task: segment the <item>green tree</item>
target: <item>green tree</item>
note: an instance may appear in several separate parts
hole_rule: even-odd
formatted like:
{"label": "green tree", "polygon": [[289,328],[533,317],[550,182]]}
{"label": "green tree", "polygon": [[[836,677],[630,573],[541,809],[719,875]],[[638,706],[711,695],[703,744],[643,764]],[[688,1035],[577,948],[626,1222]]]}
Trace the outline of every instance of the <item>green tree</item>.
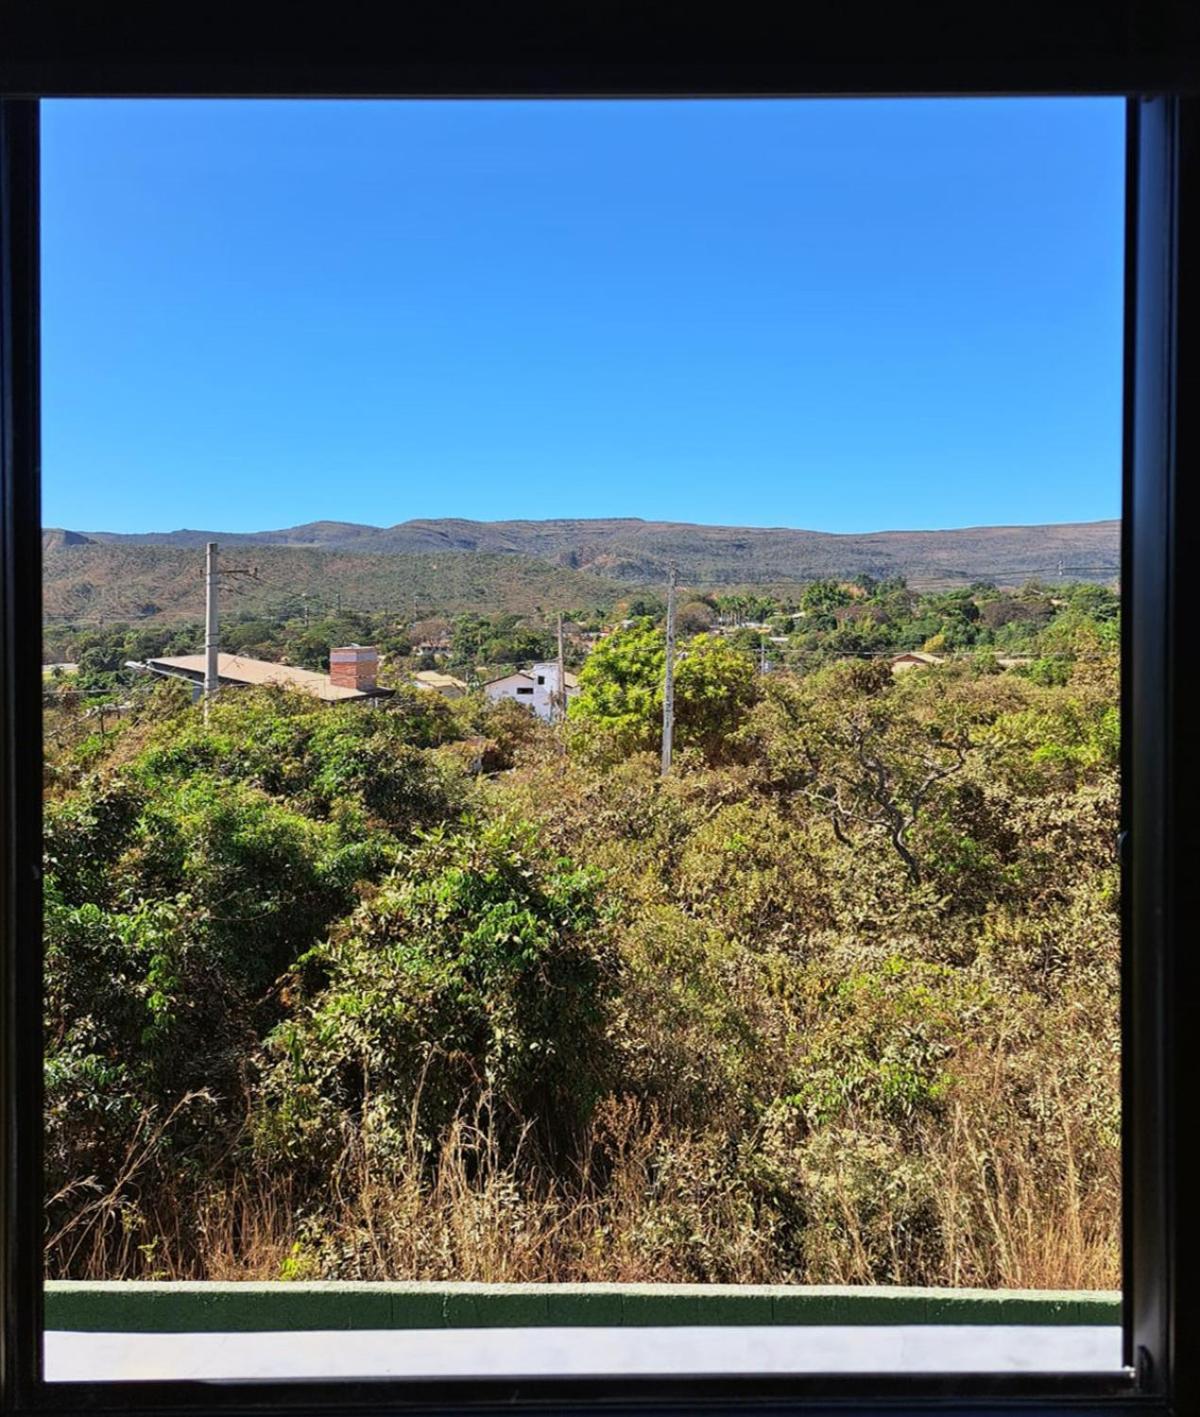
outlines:
{"label": "green tree", "polygon": [[802,598],[802,607],[810,613],[830,612],[842,606],[848,605],[852,598],[848,591],[831,579],[815,580],[805,588]]}
{"label": "green tree", "polygon": [[726,755],[730,740],[757,694],[756,674],[753,660],[718,635],[700,635],[689,642],[676,667],[676,733],[679,747],[698,747],[711,762]]}
{"label": "green tree", "polygon": [[[652,750],[660,746],[665,660],[665,633],[647,619],[602,639],[584,664],[580,674],[580,693],[570,706],[569,718],[599,744],[603,755],[614,758],[639,750]],[[754,657],[741,652],[719,635],[700,635],[681,646],[675,669],[676,744],[680,747],[696,746],[711,759],[720,756],[755,694]]]}

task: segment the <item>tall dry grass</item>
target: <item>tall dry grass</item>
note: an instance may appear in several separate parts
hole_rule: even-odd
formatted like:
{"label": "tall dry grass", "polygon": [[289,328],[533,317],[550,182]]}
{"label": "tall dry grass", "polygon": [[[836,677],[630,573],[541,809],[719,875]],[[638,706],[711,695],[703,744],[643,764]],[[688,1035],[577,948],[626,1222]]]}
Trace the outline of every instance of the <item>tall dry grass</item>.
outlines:
{"label": "tall dry grass", "polygon": [[[808,1259],[789,1263],[778,1216],[718,1161],[713,1138],[672,1138],[651,1109],[631,1100],[611,1099],[602,1107],[573,1183],[537,1182],[518,1155],[504,1155],[481,1109],[449,1126],[433,1165],[418,1147],[380,1164],[360,1137],[348,1139],[326,1192],[303,1194],[291,1174],[244,1167],[206,1192],[202,1205],[174,1206],[161,1185],[147,1186],[154,1210],[142,1209],[138,1166],[151,1163],[147,1145],[130,1158],[121,1193],[85,1197],[73,1220],[49,1241],[50,1270],[99,1279],[118,1274],[149,1279],[261,1280],[314,1278],[503,1281],[889,1283],[1048,1289],[1110,1288],[1119,1286],[1119,1160],[1114,1150],[1101,1184],[1085,1183],[1074,1160],[1073,1124],[1062,1112],[1057,1137],[1012,1134],[960,1103],[950,1105],[943,1126],[920,1133],[933,1208],[925,1248],[896,1244],[912,1217],[883,1203],[864,1217],[860,1197],[834,1167],[824,1193],[833,1206],[812,1220],[823,1240],[799,1251]],[[1049,1185],[1045,1158],[1053,1150],[1058,1179]],[[175,1219],[187,1212],[199,1217],[186,1232]]]}

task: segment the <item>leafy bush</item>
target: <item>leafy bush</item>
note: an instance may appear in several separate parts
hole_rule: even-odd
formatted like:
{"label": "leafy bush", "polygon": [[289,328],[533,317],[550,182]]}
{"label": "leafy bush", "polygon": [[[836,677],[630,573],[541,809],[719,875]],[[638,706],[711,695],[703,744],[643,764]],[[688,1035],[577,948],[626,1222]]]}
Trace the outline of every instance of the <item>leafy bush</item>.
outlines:
{"label": "leafy bush", "polygon": [[515,1145],[527,1121],[547,1155],[561,1155],[578,1136],[602,1090],[606,1071],[603,1004],[611,985],[595,908],[596,875],[541,850],[530,827],[501,818],[451,831],[435,827],[404,853],[382,888],[322,944],[302,959],[290,987],[299,1006],[268,1042],[273,1061],[259,1133],[272,1145],[302,1151],[360,1126],[382,1150],[405,1146],[412,1126],[429,1146],[456,1115],[484,1100]]}

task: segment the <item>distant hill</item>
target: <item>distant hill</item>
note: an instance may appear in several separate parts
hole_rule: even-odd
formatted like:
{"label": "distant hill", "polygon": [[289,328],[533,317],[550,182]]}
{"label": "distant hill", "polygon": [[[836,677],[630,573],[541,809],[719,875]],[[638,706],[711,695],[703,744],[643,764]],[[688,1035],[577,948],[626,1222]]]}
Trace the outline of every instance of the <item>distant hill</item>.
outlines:
{"label": "distant hill", "polygon": [[277,615],[299,610],[307,596],[311,610],[334,605],[417,616],[494,611],[528,614],[560,607],[605,609],[641,588],[661,589],[669,561],[677,562],[682,585],[702,590],[757,585],[780,589],[817,578],[903,575],[915,588],[961,585],[984,579],[1011,586],[1032,578],[1112,581],[1119,574],[1119,522],[841,535],[774,528],[734,528],[625,520],[529,522],[414,521],[383,529],[338,522],[319,522],[280,531],[245,534],[189,530],[139,535],[47,529],[43,535],[45,610],[50,619],[196,619],[203,611],[201,548],[210,539],[221,544],[229,561],[254,566],[259,576],[232,584],[225,598],[230,609]]}
{"label": "distant hill", "polygon": [[80,533],[61,529],[48,529],[43,532],[42,539],[43,552],[69,546],[77,546],[93,544],[90,538]]}
{"label": "distant hill", "polygon": [[[683,580],[697,586],[810,580],[815,578],[902,575],[915,585],[967,583],[980,578],[1012,585],[1037,576],[1112,581],[1119,573],[1119,521],[1029,526],[982,527],[936,531],[889,531],[848,535],[782,528],[728,527],[622,519],[481,522],[449,519],[407,521],[387,528],[324,520],[282,530],[244,533],[190,530],[135,535],[107,532],[86,532],[86,540],[108,546],[198,548],[211,539],[227,547],[280,547],[366,556],[446,556],[464,554],[519,557],[632,584],[659,582],[673,559]],[[71,538],[79,533],[46,533]]]}

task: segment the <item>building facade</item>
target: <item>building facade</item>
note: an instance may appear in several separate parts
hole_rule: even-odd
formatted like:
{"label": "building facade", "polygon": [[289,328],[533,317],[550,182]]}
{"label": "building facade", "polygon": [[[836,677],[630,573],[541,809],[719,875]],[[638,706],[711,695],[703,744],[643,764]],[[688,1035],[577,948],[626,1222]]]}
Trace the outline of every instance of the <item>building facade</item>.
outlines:
{"label": "building facade", "polygon": [[[528,707],[542,719],[548,721],[555,717],[560,702],[557,661],[534,663],[529,670],[515,672],[490,681],[484,685],[484,694],[491,701],[511,699]],[[578,693],[579,687],[577,677],[567,670],[564,674],[567,702]]]}

